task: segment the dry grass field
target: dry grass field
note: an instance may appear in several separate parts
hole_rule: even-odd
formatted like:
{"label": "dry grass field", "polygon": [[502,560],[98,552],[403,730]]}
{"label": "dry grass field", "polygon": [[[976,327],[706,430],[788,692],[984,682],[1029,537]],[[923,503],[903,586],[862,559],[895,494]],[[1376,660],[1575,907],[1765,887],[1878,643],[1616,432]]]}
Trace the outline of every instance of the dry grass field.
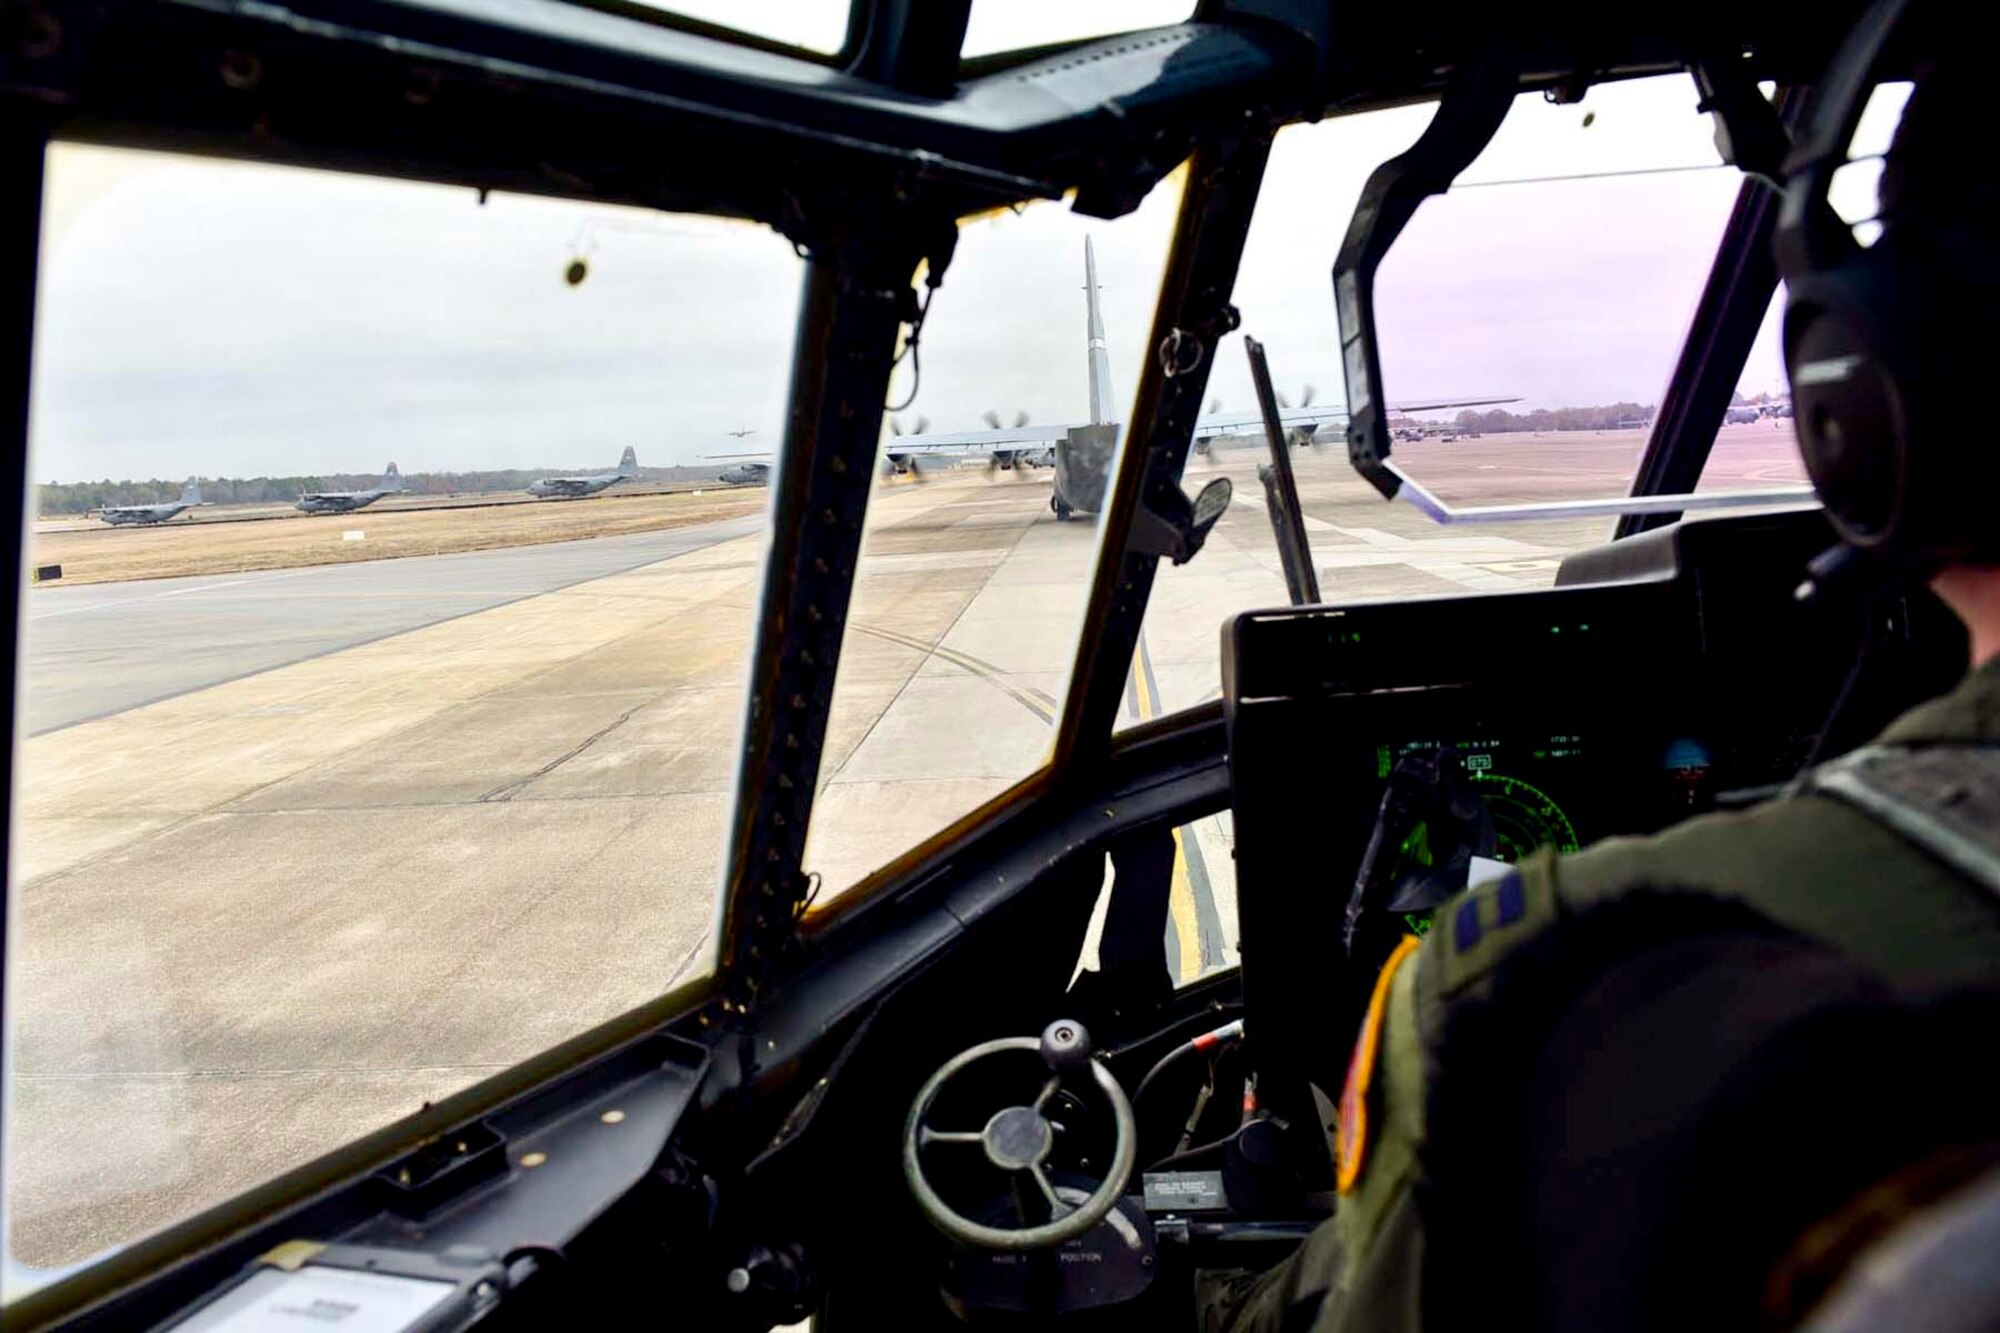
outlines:
{"label": "dry grass field", "polygon": [[764,509],[767,492],[761,488],[721,488],[703,491],[459,508],[403,509],[376,507],[345,515],[295,516],[252,522],[219,522],[212,510],[198,523],[182,517],[157,526],[116,528],[72,519],[37,524],[31,553],[34,565],[60,564],[63,585],[276,569],[548,543],[657,530],[754,514]]}

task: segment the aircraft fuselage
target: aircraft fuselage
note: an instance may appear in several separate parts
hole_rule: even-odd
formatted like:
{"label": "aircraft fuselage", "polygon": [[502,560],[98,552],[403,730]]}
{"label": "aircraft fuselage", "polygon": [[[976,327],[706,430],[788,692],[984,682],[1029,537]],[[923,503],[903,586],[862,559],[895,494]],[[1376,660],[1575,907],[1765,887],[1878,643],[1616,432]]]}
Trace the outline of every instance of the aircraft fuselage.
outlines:
{"label": "aircraft fuselage", "polygon": [[1059,520],[1065,520],[1077,513],[1092,514],[1101,511],[1108,488],[1120,430],[1116,422],[1074,426],[1051,449],[1055,484],[1050,505]]}
{"label": "aircraft fuselage", "polygon": [[570,499],[583,498],[601,492],[624,478],[614,475],[592,477],[550,478],[535,482],[528,488],[528,493],[538,499]]}
{"label": "aircraft fuselage", "polygon": [[168,521],[192,506],[184,504],[167,504],[163,505],[101,510],[99,516],[102,520],[114,526],[153,525]]}
{"label": "aircraft fuselage", "polygon": [[347,513],[364,508],[386,495],[396,492],[385,490],[341,493],[321,493],[302,496],[295,506],[300,511],[311,514]]}

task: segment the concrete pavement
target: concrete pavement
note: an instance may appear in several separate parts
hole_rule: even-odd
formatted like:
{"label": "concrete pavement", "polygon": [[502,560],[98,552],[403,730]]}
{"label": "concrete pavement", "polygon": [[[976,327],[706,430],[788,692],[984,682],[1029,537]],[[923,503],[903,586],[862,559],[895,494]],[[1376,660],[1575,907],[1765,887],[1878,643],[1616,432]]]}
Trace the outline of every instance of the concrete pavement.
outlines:
{"label": "concrete pavement", "polygon": [[739,519],[627,536],[444,555],[216,576],[34,588],[27,599],[25,733],[34,735],[444,620],[601,577],[755,532],[761,519]]}
{"label": "concrete pavement", "polygon": [[[646,1000],[711,961],[710,936],[764,543],[745,528],[286,572],[224,587],[135,585],[31,595],[31,623],[30,712],[49,728],[21,742],[13,889],[11,1199],[14,1255],[30,1263],[66,1263],[184,1216]],[[853,605],[806,861],[828,898],[1046,763],[1072,659],[1099,528],[1052,520],[1046,477],[959,475],[877,494]],[[1546,584],[1564,550],[1599,539],[1605,523],[1441,531],[1366,491],[1337,458],[1300,453],[1314,553],[1329,597],[1404,596]],[[1219,623],[1232,611],[1284,602],[1267,516],[1240,475],[1239,502],[1195,562],[1160,576],[1124,721],[1160,715],[1216,693]],[[1181,829],[1169,958],[1183,978],[1234,960],[1234,885],[1226,814]],[[1466,450],[1449,459],[1471,484],[1495,454]],[[1219,464],[1248,472],[1254,454]]]}

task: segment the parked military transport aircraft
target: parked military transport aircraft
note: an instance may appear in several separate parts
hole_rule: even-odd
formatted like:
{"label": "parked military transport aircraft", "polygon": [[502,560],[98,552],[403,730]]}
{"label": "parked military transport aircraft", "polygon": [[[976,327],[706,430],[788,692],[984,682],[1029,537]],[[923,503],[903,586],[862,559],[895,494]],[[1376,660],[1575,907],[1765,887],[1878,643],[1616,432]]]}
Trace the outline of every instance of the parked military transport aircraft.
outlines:
{"label": "parked military transport aircraft", "polygon": [[[1053,467],[1055,480],[1050,505],[1059,520],[1100,510],[1119,435],[1106,334],[1102,318],[1093,242],[1086,236],[1084,257],[1087,322],[1088,421],[1034,426],[1021,416],[1012,427],[1001,426],[996,415],[988,412],[989,428],[958,431],[918,431],[906,434],[896,430],[883,454],[885,473],[919,474],[924,459],[987,457],[996,468]],[[1312,406],[1310,390],[1298,406],[1282,406],[1278,418],[1296,444],[1310,444],[1319,428],[1348,419],[1346,406]],[[1259,413],[1210,411],[1197,419],[1194,429],[1195,450],[1205,454],[1212,439],[1261,430]],[[1517,401],[1509,396],[1445,398],[1392,405],[1396,413],[1491,405]]]}
{"label": "parked military transport aircraft", "polygon": [[311,514],[345,513],[364,508],[386,495],[406,493],[407,489],[402,482],[397,464],[392,461],[385,467],[383,485],[373,488],[354,491],[320,492],[302,493],[295,505],[298,510]]}
{"label": "parked military transport aircraft", "polygon": [[98,511],[98,516],[106,522],[115,526],[136,525],[154,525],[170,520],[185,510],[202,504],[199,481],[191,476],[184,484],[179,501],[145,505],[108,506]]}
{"label": "parked military transport aircraft", "polygon": [[616,471],[603,474],[544,478],[527,487],[527,493],[539,499],[558,498],[581,498],[598,493],[621,481],[628,480],[636,476],[638,467],[634,447],[628,446],[624,449]]}

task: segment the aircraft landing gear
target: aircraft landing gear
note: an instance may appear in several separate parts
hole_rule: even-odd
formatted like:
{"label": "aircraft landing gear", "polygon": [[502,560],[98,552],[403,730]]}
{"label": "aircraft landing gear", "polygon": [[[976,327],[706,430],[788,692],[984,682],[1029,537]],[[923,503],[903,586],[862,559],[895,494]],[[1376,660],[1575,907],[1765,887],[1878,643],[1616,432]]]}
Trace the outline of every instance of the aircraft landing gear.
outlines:
{"label": "aircraft landing gear", "polygon": [[1075,510],[1059,495],[1052,495],[1050,503],[1051,508],[1059,522],[1067,522],[1072,516]]}

